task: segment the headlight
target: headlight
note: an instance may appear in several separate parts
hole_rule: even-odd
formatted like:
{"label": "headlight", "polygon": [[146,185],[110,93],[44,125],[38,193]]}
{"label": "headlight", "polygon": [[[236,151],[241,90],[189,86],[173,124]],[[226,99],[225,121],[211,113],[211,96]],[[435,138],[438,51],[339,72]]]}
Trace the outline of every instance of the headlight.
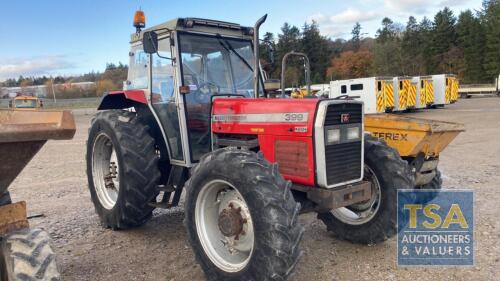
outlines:
{"label": "headlight", "polygon": [[347,139],[350,140],[359,139],[360,137],[360,132],[359,127],[349,127],[351,128],[347,128]]}
{"label": "headlight", "polygon": [[327,132],[327,143],[329,144],[336,143],[340,141],[340,129],[329,129]]}

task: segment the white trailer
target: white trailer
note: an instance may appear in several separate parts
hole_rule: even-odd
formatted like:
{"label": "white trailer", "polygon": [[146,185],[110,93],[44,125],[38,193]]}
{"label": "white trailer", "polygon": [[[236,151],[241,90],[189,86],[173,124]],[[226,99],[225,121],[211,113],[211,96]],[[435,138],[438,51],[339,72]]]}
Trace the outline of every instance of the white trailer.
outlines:
{"label": "white trailer", "polygon": [[395,111],[402,111],[410,109],[414,109],[416,106],[416,87],[413,87],[411,81],[412,77],[403,76],[398,77],[394,77],[393,80],[394,95],[395,103]]}
{"label": "white trailer", "polygon": [[458,91],[461,98],[469,98],[473,95],[490,95],[495,94],[500,97],[500,74],[495,80],[495,84],[476,84],[460,85],[459,89]]}
{"label": "white trailer", "polygon": [[432,105],[434,100],[434,91],[433,87],[432,76],[419,76],[411,78],[412,83],[416,88],[416,108],[420,109],[421,108],[426,108]]}
{"label": "white trailer", "polygon": [[439,106],[443,106],[450,103],[455,100],[457,100],[453,98],[453,89],[455,85],[457,86],[457,97],[458,95],[458,85],[453,81],[456,81],[456,76],[452,74],[441,74],[437,75],[432,75],[433,84],[434,90],[434,100],[433,105],[434,107]]}
{"label": "white trailer", "polygon": [[378,113],[389,112],[393,110],[395,103],[392,78],[390,77],[371,77],[367,78],[361,78],[346,80],[338,80],[330,82],[330,91],[329,98],[335,98],[344,95],[355,96],[359,96],[358,99],[364,102],[365,113]]}

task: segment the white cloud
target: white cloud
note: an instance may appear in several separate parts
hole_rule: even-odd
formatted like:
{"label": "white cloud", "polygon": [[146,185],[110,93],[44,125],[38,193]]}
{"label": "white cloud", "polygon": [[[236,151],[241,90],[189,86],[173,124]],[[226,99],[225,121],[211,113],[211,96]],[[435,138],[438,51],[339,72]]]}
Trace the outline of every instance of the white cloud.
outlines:
{"label": "white cloud", "polygon": [[363,11],[355,9],[350,8],[348,9],[343,11],[338,14],[331,16],[329,19],[331,23],[340,24],[352,24],[358,22],[364,22],[369,21],[375,19],[379,17],[379,14],[373,11]]}
{"label": "white cloud", "polygon": [[428,0],[384,0],[384,3],[386,7],[401,12],[407,12],[412,13],[415,9],[419,9],[420,10],[425,9],[430,6],[433,6],[436,1]]}
{"label": "white cloud", "polygon": [[[328,14],[323,11],[312,15],[306,18],[309,22],[313,20],[319,24],[322,33],[331,37],[335,37],[348,38],[353,27],[356,22],[361,23],[363,33],[367,32],[369,36],[373,36],[380,25],[381,20],[385,17],[389,17],[396,22],[405,22],[410,15],[415,16],[418,20],[425,16],[432,18],[437,11],[450,6],[457,16],[459,10],[466,8],[470,8],[472,2],[480,2],[479,0],[381,0],[351,0],[353,6],[347,9],[339,11],[334,14]],[[479,3],[474,3],[475,7]]]}
{"label": "white cloud", "polygon": [[61,55],[55,55],[51,56],[43,56],[20,58],[16,58],[3,60],[2,64],[0,66],[0,81],[10,78],[15,78],[21,75],[26,76],[31,76],[50,75],[57,72],[75,67],[75,65],[67,60],[65,56]]}
{"label": "white cloud", "polygon": [[313,20],[318,23],[322,32],[326,35],[332,37],[344,37],[349,34],[351,30],[356,22],[361,22],[359,23],[368,22],[380,18],[381,16],[380,14],[374,11],[362,11],[358,9],[349,8],[336,14],[328,16],[322,13],[317,13],[313,15],[308,17],[308,22]]}
{"label": "white cloud", "polygon": [[471,1],[472,0],[443,0],[439,1],[427,0],[384,0],[384,6],[391,12],[396,13],[400,15],[406,15],[415,14],[420,15],[428,13],[428,12],[437,8],[441,9],[445,7],[453,7],[460,6]]}

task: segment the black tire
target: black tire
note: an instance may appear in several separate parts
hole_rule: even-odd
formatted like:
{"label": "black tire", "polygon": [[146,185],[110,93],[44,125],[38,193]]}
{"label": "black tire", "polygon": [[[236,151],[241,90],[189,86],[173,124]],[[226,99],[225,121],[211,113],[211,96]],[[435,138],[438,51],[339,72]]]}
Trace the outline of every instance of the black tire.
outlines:
{"label": "black tire", "polygon": [[[208,280],[253,280],[257,281],[266,280],[284,280],[292,273],[300,257],[299,243],[304,231],[298,220],[300,204],[295,201],[290,190],[291,183],[284,180],[279,172],[277,164],[270,164],[263,158],[262,154],[230,148],[222,148],[204,156],[192,172],[192,176],[186,185],[187,191],[185,206],[185,223],[191,245],[197,260],[204,271]],[[227,272],[222,270],[213,263],[204,251],[197,233],[195,217],[197,198],[204,186],[214,179],[227,181],[236,187],[248,205],[254,227],[254,248],[247,265],[237,272]]]}
{"label": "black tire", "polygon": [[[397,189],[414,189],[414,176],[408,163],[402,159],[394,148],[390,147],[384,142],[369,135],[365,135],[364,153],[365,165],[369,167],[380,184],[381,193],[381,197],[378,210],[370,220],[361,224],[349,224],[342,221],[335,217],[332,212],[322,213],[318,214],[318,218],[326,224],[328,230],[334,233],[338,238],[356,243],[365,244],[373,244],[382,242],[393,236],[397,233]],[[369,180],[366,174],[364,180]]]}
{"label": "black tire", "polygon": [[[159,193],[157,186],[160,179],[160,172],[158,168],[158,156],[155,150],[155,140],[150,135],[149,126],[134,113],[121,110],[111,110],[97,113],[91,124],[87,145],[87,168],[88,184],[93,204],[104,226],[116,229],[123,229],[140,226],[150,219],[154,208],[148,205]],[[94,184],[92,170],[92,162],[94,142],[101,133],[106,134],[111,140],[119,165],[119,189],[116,203],[112,209],[105,208],[99,199]]]}
{"label": "black tire", "polygon": [[[442,182],[443,184],[441,173],[437,168],[435,171],[435,173],[436,173],[433,179],[428,183],[424,185],[416,187],[418,188],[416,189],[424,189],[437,190],[441,190],[442,188]],[[431,196],[425,199],[427,203],[428,202],[432,200],[438,196],[439,192],[433,192]]]}
{"label": "black tire", "polygon": [[60,280],[60,275],[58,270],[54,253],[50,246],[50,239],[47,233],[39,229],[26,229],[11,233],[2,238],[0,246],[0,280],[4,281],[27,280],[52,281]]}

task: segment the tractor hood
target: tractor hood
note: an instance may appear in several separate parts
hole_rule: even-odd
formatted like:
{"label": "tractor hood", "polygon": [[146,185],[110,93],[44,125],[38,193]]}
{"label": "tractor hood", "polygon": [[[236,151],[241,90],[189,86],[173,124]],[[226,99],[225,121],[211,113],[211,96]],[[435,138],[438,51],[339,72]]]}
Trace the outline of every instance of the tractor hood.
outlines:
{"label": "tractor hood", "polygon": [[225,98],[215,100],[212,109],[212,132],[218,133],[230,132],[234,134],[251,134],[258,135],[267,134],[287,136],[311,137],[314,124],[314,117],[319,100],[315,99],[253,99]]}

